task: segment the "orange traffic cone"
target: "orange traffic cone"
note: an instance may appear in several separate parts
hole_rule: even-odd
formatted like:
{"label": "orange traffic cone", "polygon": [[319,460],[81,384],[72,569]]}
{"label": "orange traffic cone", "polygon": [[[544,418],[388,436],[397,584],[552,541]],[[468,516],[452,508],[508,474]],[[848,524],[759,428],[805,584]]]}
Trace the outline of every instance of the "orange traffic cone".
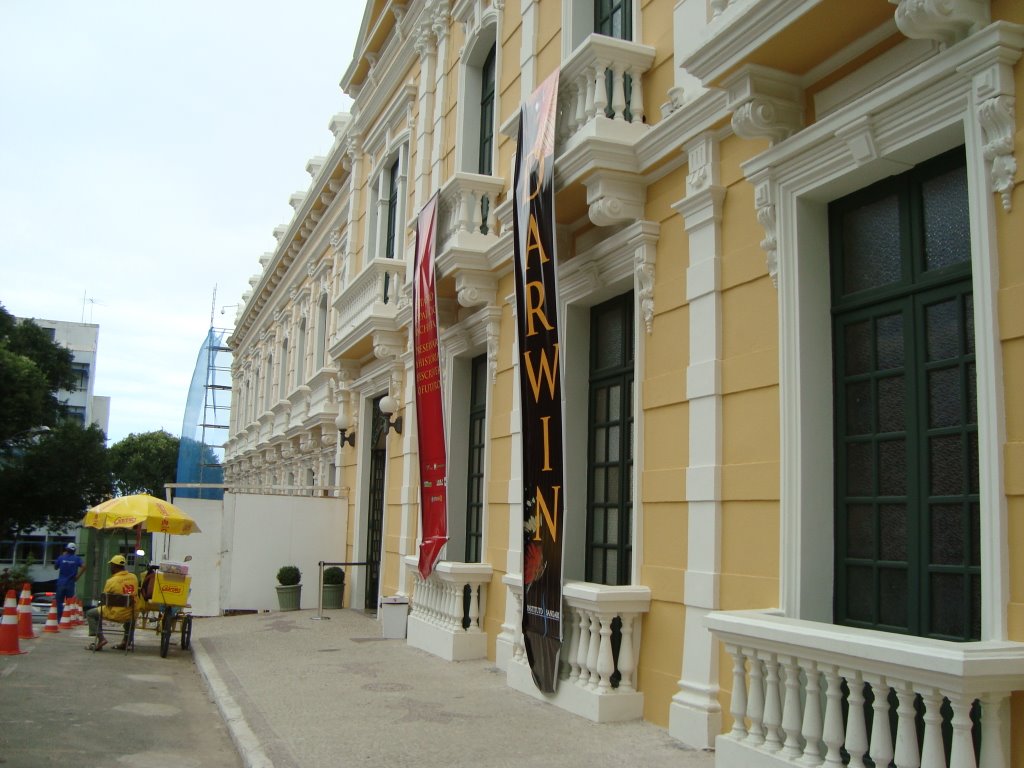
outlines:
{"label": "orange traffic cone", "polygon": [[71,626],[76,627],[80,626],[85,623],[80,601],[77,597],[72,597],[72,611]]}
{"label": "orange traffic cone", "polygon": [[39,636],[35,634],[32,620],[31,597],[30,584],[25,583],[19,599],[18,610],[18,634],[20,639],[34,639]]}
{"label": "orange traffic cone", "polygon": [[55,633],[59,632],[59,627],[57,619],[56,606],[55,598],[51,603],[46,623],[43,630],[44,633]]}
{"label": "orange traffic cone", "polygon": [[72,612],[66,598],[61,617],[59,621],[59,626],[60,630],[69,630],[73,627],[72,622]]}
{"label": "orange traffic cone", "polygon": [[3,616],[0,622],[0,655],[16,655],[26,652],[20,650],[19,645],[18,631],[17,600],[15,590],[9,589],[6,594],[3,611]]}

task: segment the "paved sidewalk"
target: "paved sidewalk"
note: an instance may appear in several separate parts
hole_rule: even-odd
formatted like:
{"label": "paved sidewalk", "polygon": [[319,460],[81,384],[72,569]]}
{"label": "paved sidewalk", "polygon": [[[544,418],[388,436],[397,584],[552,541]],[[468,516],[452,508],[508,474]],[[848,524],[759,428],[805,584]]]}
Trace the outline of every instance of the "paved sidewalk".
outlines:
{"label": "paved sidewalk", "polygon": [[623,763],[654,768],[713,768],[713,755],[686,748],[660,728],[641,722],[598,725],[507,688],[504,675],[490,660],[450,663],[395,640],[381,640],[380,624],[356,610],[325,611],[328,620],[315,620],[315,611],[305,611],[196,619],[193,634],[194,656],[247,767],[253,768],[310,768],[342,766],[482,766],[589,768]]}

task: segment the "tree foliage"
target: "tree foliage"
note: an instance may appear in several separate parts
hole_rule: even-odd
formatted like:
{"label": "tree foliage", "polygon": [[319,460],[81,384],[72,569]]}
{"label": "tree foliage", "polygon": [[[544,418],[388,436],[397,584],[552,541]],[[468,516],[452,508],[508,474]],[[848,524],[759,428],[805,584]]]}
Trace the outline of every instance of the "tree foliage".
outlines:
{"label": "tree foliage", "polygon": [[9,448],[14,444],[27,442],[35,429],[55,426],[63,412],[55,394],[61,389],[71,389],[74,383],[73,358],[71,352],[53,341],[47,332],[31,321],[19,322],[0,304],[0,401],[5,405],[0,410],[0,448]]}
{"label": "tree foliage", "polygon": [[109,497],[112,489],[104,432],[95,425],[83,426],[74,420],[60,421],[50,432],[38,436],[35,440],[4,451],[0,465],[0,535],[10,535],[38,528],[63,530],[80,520],[88,508]]}
{"label": "tree foliage", "polygon": [[176,481],[179,446],[180,440],[162,429],[145,433],[131,434],[112,446],[109,450],[115,489],[118,495],[145,493],[164,499],[164,484]]}

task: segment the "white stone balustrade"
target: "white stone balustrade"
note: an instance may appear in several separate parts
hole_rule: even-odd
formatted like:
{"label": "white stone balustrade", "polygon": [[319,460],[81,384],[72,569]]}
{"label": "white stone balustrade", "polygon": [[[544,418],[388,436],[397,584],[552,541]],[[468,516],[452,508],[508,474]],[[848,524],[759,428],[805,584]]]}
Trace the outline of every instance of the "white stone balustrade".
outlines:
{"label": "white stone balustrade", "polygon": [[[465,239],[465,235],[474,235],[487,240],[481,243],[486,248],[498,237],[498,222],[495,215],[497,200],[504,186],[504,180],[493,176],[461,172],[457,172],[442,186],[439,202],[438,227],[438,242],[441,249],[452,239]],[[486,199],[487,206],[482,205]]]}
{"label": "white stone balustrade", "polygon": [[[650,609],[650,589],[644,586],[610,586],[581,582],[568,582],[563,588],[564,603],[560,682],[554,696],[542,697],[532,681],[520,630],[513,642],[513,652],[506,671],[510,687],[555,703],[562,708],[597,722],[612,722],[641,718],[643,711],[643,696],[635,688],[635,674],[640,651],[640,617]],[[515,598],[520,627],[522,611],[521,587],[518,583],[505,580]],[[616,654],[612,645],[615,620],[619,620],[619,646]]]}
{"label": "white stone balustrade", "polygon": [[[614,137],[628,140],[632,133],[636,139],[645,132],[642,77],[650,68],[654,61],[655,49],[649,46],[600,35],[593,34],[578,47],[562,67],[559,82],[559,117],[557,129],[557,142],[563,147],[577,135],[612,136],[607,129],[614,128]],[[627,77],[630,84],[627,103]]]}
{"label": "white stone balustrade", "polygon": [[[480,625],[486,606],[486,594],[493,572],[491,565],[484,563],[464,563],[439,561],[428,579],[424,580],[419,573],[417,556],[404,557],[404,565],[414,576],[415,583],[407,634],[407,643],[450,661],[459,661],[486,657],[487,638]],[[468,605],[465,597],[467,586],[469,590]]]}
{"label": "white stone balustrade", "polygon": [[[757,611],[711,612],[704,621],[732,657],[731,731],[716,739],[716,768],[843,765],[842,749],[849,754],[849,765],[863,767],[868,756],[876,765],[912,768],[1009,768],[1009,703],[1011,692],[1024,690],[1024,644],[997,641],[956,643],[799,620]],[[981,705],[981,751],[978,759],[973,746],[971,711],[976,701]],[[952,711],[950,744],[943,745],[941,706],[945,700]],[[924,707],[922,740],[918,741],[916,699]],[[895,694],[895,732],[890,728],[890,691]],[[848,717],[843,718],[843,681],[847,686]],[[865,689],[874,696],[868,712],[865,703]]]}
{"label": "white stone balustrade", "polygon": [[349,344],[359,341],[373,329],[373,321],[377,319],[389,320],[394,318],[399,306],[402,287],[405,281],[406,263],[401,259],[376,258],[371,260],[365,268],[334,301],[336,313],[336,328],[333,343],[341,346],[331,351],[336,353],[344,351]]}

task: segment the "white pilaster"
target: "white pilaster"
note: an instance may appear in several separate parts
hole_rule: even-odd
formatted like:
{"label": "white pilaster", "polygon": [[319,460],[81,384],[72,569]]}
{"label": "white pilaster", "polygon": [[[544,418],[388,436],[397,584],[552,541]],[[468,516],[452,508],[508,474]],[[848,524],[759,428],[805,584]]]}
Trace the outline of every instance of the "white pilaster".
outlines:
{"label": "white pilaster", "polygon": [[669,734],[683,742],[698,748],[712,748],[721,728],[721,710],[718,700],[718,647],[702,622],[707,613],[718,608],[721,549],[722,393],[720,372],[722,340],[721,253],[721,220],[725,189],[719,186],[718,143],[713,137],[703,134],[688,145],[687,197],[672,207],[682,216],[689,239],[690,264],[686,278],[690,334],[690,358],[686,377],[689,408],[689,465],[686,472],[686,499],[688,503],[687,560],[684,588],[685,620],[682,677],[670,708]]}

